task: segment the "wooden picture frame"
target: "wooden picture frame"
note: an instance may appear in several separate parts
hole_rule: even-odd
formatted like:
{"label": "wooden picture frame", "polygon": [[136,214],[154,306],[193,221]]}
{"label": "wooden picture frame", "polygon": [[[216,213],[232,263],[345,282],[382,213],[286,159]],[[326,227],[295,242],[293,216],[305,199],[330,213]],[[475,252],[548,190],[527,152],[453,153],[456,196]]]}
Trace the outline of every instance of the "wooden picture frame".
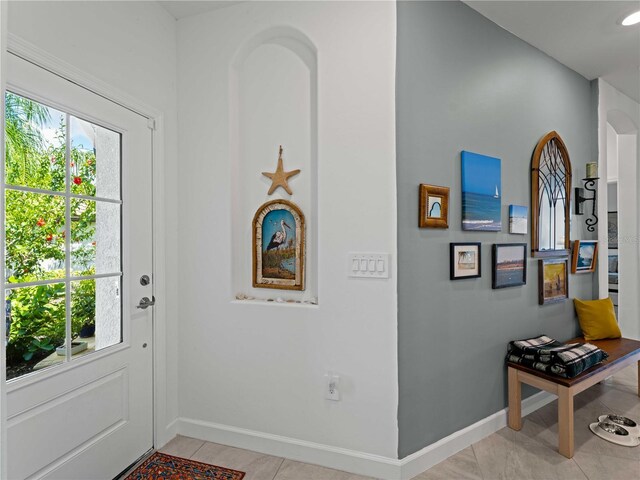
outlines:
{"label": "wooden picture frame", "polygon": [[457,280],[481,277],[481,243],[477,242],[467,242],[465,243],[450,243],[450,280]]}
{"label": "wooden picture frame", "polygon": [[572,264],[571,271],[573,274],[580,273],[590,273],[595,271],[597,262],[598,246],[598,241],[594,240],[575,240],[574,243],[572,255]]}
{"label": "wooden picture frame", "polygon": [[497,289],[526,285],[527,257],[527,243],[508,243],[506,244],[494,244],[492,250],[492,288]]}
{"label": "wooden picture frame", "polygon": [[[549,258],[569,256],[571,244],[570,235],[572,168],[567,148],[559,134],[555,131],[551,131],[539,141],[532,156],[531,171],[531,251],[532,257]],[[549,224],[549,219],[560,218],[561,214],[563,219],[561,233],[556,232]]]}
{"label": "wooden picture frame", "polygon": [[449,188],[445,187],[426,184],[420,184],[419,189],[420,196],[419,217],[419,228],[440,228],[444,229],[448,228]]}
{"label": "wooden picture frame", "polygon": [[569,297],[569,290],[568,273],[569,271],[568,258],[562,259],[538,259],[538,279],[539,305],[563,302]]}
{"label": "wooden picture frame", "polygon": [[259,288],[268,288],[290,290],[305,290],[305,219],[301,210],[292,202],[285,200],[273,200],[264,204],[259,208],[254,216],[252,224],[253,236],[253,286]]}

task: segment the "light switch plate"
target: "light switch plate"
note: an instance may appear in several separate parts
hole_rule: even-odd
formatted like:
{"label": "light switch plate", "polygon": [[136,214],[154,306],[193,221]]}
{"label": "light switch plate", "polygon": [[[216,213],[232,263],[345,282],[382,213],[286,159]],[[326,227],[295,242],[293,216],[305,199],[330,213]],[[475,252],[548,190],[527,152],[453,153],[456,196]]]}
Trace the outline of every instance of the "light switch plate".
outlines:
{"label": "light switch plate", "polygon": [[349,277],[366,278],[389,278],[389,273],[390,255],[381,253],[349,253],[348,256],[347,268]]}

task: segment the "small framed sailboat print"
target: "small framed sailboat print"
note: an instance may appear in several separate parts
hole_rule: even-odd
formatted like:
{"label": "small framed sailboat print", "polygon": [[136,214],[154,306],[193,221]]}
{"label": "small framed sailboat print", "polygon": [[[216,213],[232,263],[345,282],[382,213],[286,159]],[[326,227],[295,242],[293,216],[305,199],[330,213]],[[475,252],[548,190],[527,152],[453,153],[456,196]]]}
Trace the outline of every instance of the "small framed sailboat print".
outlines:
{"label": "small framed sailboat print", "polygon": [[462,188],[462,229],[477,231],[501,231],[501,159],[462,150],[461,156]]}
{"label": "small framed sailboat print", "polygon": [[255,214],[253,221],[253,287],[293,290],[305,290],[305,221],[303,213],[294,203],[284,200],[273,200],[262,205]]}

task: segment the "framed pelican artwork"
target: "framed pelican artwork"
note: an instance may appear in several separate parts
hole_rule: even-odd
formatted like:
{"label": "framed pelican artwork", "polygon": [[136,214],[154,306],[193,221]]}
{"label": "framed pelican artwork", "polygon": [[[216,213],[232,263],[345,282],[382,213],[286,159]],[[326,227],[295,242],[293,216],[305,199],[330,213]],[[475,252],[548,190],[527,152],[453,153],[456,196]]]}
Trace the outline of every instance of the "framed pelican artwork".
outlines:
{"label": "framed pelican artwork", "polygon": [[262,205],[255,214],[253,221],[253,286],[260,288],[269,288],[291,290],[305,290],[305,220],[302,211],[292,202],[285,200],[273,200]]}

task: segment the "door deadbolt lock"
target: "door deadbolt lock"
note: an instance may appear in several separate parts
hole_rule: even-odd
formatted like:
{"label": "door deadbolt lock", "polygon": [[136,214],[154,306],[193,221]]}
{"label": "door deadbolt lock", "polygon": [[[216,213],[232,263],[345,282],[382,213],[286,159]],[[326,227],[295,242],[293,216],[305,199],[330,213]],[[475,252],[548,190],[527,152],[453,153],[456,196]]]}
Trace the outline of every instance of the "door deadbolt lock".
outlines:
{"label": "door deadbolt lock", "polygon": [[140,283],[142,286],[146,286],[150,284],[150,278],[149,276],[145,274],[146,275],[142,275],[140,279]]}

